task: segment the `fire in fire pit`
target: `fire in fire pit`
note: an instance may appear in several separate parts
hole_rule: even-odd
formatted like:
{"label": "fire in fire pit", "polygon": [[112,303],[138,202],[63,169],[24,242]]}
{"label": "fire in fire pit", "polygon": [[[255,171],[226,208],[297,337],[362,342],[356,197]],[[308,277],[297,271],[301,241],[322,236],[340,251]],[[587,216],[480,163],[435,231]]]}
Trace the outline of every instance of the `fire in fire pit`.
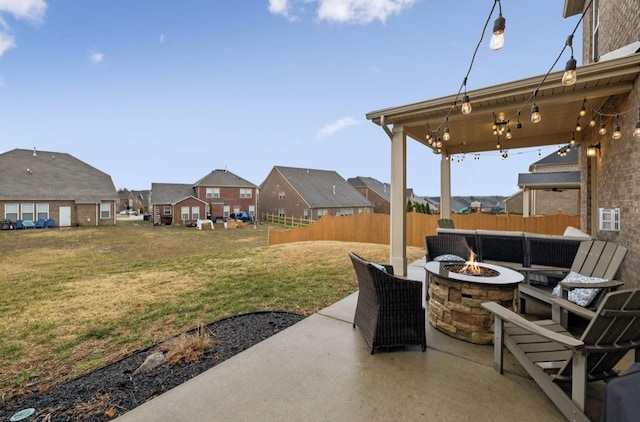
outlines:
{"label": "fire in fire pit", "polygon": [[445,269],[452,272],[465,275],[483,277],[497,277],[500,273],[493,269],[485,267],[475,261],[473,252],[468,261],[464,264],[449,264],[444,266]]}

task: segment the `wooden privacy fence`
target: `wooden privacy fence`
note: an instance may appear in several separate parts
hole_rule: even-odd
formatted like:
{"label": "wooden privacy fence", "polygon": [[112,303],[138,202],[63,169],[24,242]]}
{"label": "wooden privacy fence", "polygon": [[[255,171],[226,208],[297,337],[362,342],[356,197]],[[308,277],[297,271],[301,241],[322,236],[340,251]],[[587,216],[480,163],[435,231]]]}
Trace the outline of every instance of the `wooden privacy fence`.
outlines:
{"label": "wooden privacy fence", "polygon": [[[384,244],[390,244],[390,216],[386,214],[365,213],[349,216],[324,216],[310,225],[283,231],[279,230],[269,230],[269,245],[303,241],[315,241],[328,240]],[[458,214],[451,216],[456,228],[465,229],[476,229],[529,232],[534,233],[562,235],[567,226],[580,227],[580,217],[561,214],[542,216],[521,217],[517,215],[472,213],[474,214]],[[408,246],[424,247],[424,235],[436,234],[437,222],[439,215],[432,215],[412,212],[406,214],[407,222],[406,242]]]}

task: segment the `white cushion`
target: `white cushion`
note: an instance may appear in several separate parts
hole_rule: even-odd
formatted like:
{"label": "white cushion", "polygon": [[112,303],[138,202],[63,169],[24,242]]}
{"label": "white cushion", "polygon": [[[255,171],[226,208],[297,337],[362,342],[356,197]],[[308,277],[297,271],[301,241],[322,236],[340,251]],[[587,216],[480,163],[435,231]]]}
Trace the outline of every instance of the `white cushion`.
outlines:
{"label": "white cushion", "polygon": [[572,226],[567,226],[563,234],[565,236],[578,237],[590,239],[591,237],[590,235]]}
{"label": "white cushion", "polygon": [[[568,292],[568,300],[579,305],[584,307],[588,306],[598,293],[599,293],[600,289],[574,289]],[[586,276],[572,271],[561,281],[576,283],[594,283],[608,281],[607,279]],[[558,284],[553,290],[552,294],[561,298],[561,293],[562,287]]]}

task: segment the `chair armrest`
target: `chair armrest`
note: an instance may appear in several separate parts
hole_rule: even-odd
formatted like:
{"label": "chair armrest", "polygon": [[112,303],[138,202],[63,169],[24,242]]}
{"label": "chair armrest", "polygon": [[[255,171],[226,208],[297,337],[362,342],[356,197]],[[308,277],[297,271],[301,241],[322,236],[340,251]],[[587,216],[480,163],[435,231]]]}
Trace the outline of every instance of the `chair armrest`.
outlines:
{"label": "chair armrest", "polygon": [[574,303],[562,298],[554,297],[549,300],[552,302],[552,305],[556,305],[565,310],[586,320],[591,320],[595,316],[595,312]]}
{"label": "chair armrest", "polygon": [[563,289],[569,291],[580,288],[589,289],[600,289],[600,288],[616,290],[619,287],[623,286],[625,284],[623,282],[615,280],[608,281],[589,283],[581,283],[561,282],[559,283]]}
{"label": "chair armrest", "polygon": [[506,322],[513,324],[534,334],[539,335],[548,339],[559,343],[569,348],[574,349],[582,348],[584,344],[583,342],[571,336],[569,336],[547,329],[524,318],[518,314],[502,306],[495,302],[485,302],[480,305],[489,312],[493,314],[498,318]]}

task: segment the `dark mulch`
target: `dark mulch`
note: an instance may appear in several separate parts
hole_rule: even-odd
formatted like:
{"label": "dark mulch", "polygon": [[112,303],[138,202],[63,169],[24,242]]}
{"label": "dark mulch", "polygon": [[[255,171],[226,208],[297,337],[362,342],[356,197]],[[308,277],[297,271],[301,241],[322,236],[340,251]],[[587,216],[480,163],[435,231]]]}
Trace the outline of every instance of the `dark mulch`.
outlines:
{"label": "dark mulch", "polygon": [[145,373],[140,373],[132,378],[132,374],[142,363],[147,356],[155,351],[157,345],[147,348],[79,378],[57,386],[43,392],[36,392],[13,400],[0,408],[0,421],[7,421],[18,411],[28,408],[35,408],[35,413],[24,421],[108,421],[132,409],[180,384],[303,319],[301,315],[285,312],[259,312],[234,316],[214,322],[206,326],[216,343],[215,347],[206,352],[197,362],[186,364],[165,364]]}

